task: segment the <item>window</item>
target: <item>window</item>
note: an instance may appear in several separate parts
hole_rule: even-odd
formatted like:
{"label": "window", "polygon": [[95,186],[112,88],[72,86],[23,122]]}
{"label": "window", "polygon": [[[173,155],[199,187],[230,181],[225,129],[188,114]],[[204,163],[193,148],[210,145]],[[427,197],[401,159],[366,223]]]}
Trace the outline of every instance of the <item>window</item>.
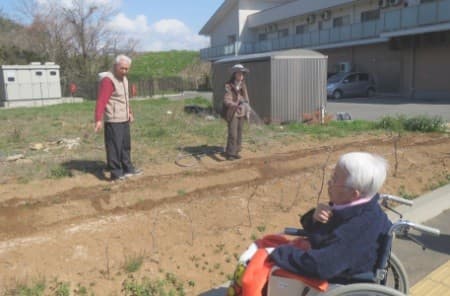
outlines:
{"label": "window", "polygon": [[289,35],[289,31],[286,27],[286,29],[282,29],[278,31],[278,38],[288,37],[287,36]]}
{"label": "window", "polygon": [[360,73],[359,76],[359,80],[362,81],[368,81],[369,79],[369,75],[366,73]]}
{"label": "window", "polygon": [[57,75],[56,71],[50,71],[50,75],[52,76],[56,76]]}
{"label": "window", "polygon": [[261,33],[258,35],[258,39],[259,41],[263,41],[267,40],[267,33]]}
{"label": "window", "polygon": [[15,80],[15,78],[13,77],[9,77],[7,78],[8,82],[14,82]]}
{"label": "window", "polygon": [[343,16],[337,17],[333,19],[333,28],[335,28],[349,25],[350,23],[350,16],[346,15],[348,16]]}
{"label": "window", "polygon": [[42,71],[36,71],[35,74],[37,76],[42,76],[43,75]]}
{"label": "window", "polygon": [[354,74],[347,76],[344,81],[349,82],[347,83],[352,83],[357,81],[357,74]]}
{"label": "window", "polygon": [[234,44],[236,41],[236,35],[230,35],[226,38],[228,39],[228,44]]}
{"label": "window", "polygon": [[318,29],[321,30],[323,29],[323,23],[324,22],[320,21],[318,23]]}
{"label": "window", "polygon": [[303,24],[304,25],[297,25],[296,28],[296,34],[302,34],[306,33],[306,31],[307,25]]}
{"label": "window", "polygon": [[367,11],[361,13],[361,22],[367,22],[377,20],[381,19],[380,18],[380,10],[378,9],[375,10]]}

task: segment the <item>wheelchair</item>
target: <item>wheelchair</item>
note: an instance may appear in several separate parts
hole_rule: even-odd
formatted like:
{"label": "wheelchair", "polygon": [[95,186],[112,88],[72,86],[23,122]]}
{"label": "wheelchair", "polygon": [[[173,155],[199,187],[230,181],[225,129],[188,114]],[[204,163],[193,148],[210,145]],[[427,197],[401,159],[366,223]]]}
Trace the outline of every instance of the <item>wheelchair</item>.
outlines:
{"label": "wheelchair", "polygon": [[[416,230],[420,232],[427,233],[438,236],[441,232],[437,229],[416,223],[403,219],[402,215],[389,206],[390,201],[411,206],[413,203],[408,200],[388,194],[380,194],[380,204],[387,209],[393,211],[401,217],[392,225],[383,242],[374,271],[355,275],[345,280],[350,283],[345,285],[337,284],[329,284],[325,291],[313,285],[309,281],[299,280],[297,275],[275,268],[270,272],[267,285],[266,296],[273,296],[367,296],[401,296],[408,295],[409,291],[409,283],[407,273],[401,262],[390,249],[396,236],[403,237],[417,243],[421,243],[407,234],[412,230]],[[308,236],[303,230],[295,228],[286,228],[284,232],[286,235]]]}

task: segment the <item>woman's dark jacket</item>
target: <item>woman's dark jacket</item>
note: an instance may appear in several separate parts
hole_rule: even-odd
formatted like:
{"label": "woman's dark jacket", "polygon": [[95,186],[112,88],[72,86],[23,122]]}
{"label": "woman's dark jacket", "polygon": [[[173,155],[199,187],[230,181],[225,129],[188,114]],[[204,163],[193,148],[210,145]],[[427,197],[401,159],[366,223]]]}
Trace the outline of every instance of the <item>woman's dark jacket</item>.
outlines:
{"label": "woman's dark jacket", "polygon": [[278,247],[271,253],[270,257],[279,267],[298,274],[328,280],[334,283],[345,283],[349,277],[355,274],[374,271],[375,266],[382,242],[391,225],[389,220],[378,204],[378,194],[367,203],[333,211],[331,219],[325,224],[313,221],[313,209],[304,215],[301,220],[303,228],[310,233],[309,239],[312,247],[309,251],[303,251],[290,245],[285,245]]}

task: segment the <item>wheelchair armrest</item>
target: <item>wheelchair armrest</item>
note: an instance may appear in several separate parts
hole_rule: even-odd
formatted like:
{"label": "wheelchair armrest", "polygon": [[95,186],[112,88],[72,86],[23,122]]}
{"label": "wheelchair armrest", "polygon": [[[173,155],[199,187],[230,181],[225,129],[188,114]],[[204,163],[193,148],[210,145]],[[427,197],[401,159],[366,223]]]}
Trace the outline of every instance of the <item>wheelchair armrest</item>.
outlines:
{"label": "wheelchair armrest", "polygon": [[361,273],[355,274],[351,276],[345,279],[350,283],[376,283],[376,278],[373,272],[365,272]]}

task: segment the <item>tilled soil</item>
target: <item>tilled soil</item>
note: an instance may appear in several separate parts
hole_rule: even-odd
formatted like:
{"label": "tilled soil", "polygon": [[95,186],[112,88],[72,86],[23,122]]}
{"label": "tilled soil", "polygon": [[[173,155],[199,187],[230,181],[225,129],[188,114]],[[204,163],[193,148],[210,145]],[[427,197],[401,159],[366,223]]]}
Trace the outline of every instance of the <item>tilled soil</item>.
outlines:
{"label": "tilled soil", "polygon": [[172,163],[144,168],[146,174],[123,182],[111,183],[86,174],[67,179],[38,181],[27,184],[8,184],[0,186],[0,292],[34,281],[39,278],[70,283],[72,290],[81,285],[96,295],[121,295],[122,283],[129,276],[124,269],[124,264],[132,258],[141,256],[145,259],[140,269],[134,273],[134,277],[162,278],[164,274],[171,273],[184,282],[187,295],[198,295],[225,281],[234,269],[237,257],[253,239],[267,233],[279,232],[286,226],[297,226],[299,216],[318,202],[327,200],[326,182],[339,155],[352,151],[367,151],[377,153],[389,160],[390,170],[383,192],[412,197],[420,195],[448,180],[450,160],[450,139],[447,135],[421,134],[409,134],[401,137],[396,146],[393,138],[386,136],[374,136],[302,142],[251,152],[244,146],[243,159],[235,161],[224,161],[219,157],[204,157],[194,166],[180,167]]}

